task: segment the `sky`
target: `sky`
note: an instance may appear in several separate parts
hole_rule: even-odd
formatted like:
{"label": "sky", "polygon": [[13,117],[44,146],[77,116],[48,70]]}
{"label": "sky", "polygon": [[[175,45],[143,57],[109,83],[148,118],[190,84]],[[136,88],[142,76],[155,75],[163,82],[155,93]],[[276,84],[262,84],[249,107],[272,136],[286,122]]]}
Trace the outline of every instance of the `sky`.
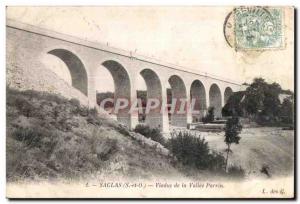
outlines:
{"label": "sky", "polygon": [[[237,82],[251,82],[254,77],[263,77],[269,82],[277,82],[285,89],[294,90],[293,19],[291,9],[285,9],[284,24],[284,48],[260,51],[237,51],[226,44],[223,32],[223,26],[225,18],[232,9],[231,7],[7,7],[7,18],[15,20],[88,40],[106,44],[110,46],[130,51],[135,51],[139,54],[147,56],[184,67],[183,69],[209,73]],[[53,62],[47,66],[70,83],[70,75],[64,64],[57,58],[49,55],[47,60]],[[113,90],[113,80],[108,71],[104,69],[98,69],[101,77],[97,79],[98,91]],[[146,89],[142,76],[139,80],[141,89]]]}

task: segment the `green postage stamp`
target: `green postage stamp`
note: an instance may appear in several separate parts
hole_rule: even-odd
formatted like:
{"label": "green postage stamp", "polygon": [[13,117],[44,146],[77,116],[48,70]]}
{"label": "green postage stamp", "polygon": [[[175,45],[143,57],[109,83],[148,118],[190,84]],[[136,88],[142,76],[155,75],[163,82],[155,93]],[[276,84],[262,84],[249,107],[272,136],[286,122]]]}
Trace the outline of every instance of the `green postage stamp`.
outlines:
{"label": "green postage stamp", "polygon": [[282,48],[284,43],[283,28],[283,11],[281,8],[257,7],[239,7],[234,10],[235,28],[235,45],[236,49],[249,49],[256,50],[263,49]]}

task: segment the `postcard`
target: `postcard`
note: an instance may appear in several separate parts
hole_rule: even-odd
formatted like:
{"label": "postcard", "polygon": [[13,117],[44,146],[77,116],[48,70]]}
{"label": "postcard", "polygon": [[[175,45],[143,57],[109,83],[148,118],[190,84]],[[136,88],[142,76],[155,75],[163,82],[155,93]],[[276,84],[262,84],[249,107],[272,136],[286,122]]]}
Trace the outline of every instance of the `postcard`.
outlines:
{"label": "postcard", "polygon": [[6,11],[6,194],[8,199],[21,198],[50,198],[175,199],[295,199],[295,102],[294,21],[295,9],[291,6],[106,6],[7,6]]}

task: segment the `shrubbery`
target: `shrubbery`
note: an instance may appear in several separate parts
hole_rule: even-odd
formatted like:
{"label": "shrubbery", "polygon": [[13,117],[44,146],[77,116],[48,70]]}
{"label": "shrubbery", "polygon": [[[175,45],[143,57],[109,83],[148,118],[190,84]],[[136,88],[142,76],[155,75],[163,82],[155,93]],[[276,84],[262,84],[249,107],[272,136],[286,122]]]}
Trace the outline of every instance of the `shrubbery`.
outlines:
{"label": "shrubbery", "polygon": [[23,143],[27,148],[38,148],[44,150],[42,151],[48,155],[50,155],[51,154],[57,144],[56,139],[58,136],[55,132],[51,132],[45,129],[40,127],[30,128],[23,128],[21,127],[17,129],[12,133],[12,138]]}
{"label": "shrubbery", "polygon": [[214,121],[214,107],[209,107],[208,110],[208,112],[206,116],[202,118],[202,122],[205,123],[209,123]]}
{"label": "shrubbery", "polygon": [[171,139],[168,140],[167,147],[182,165],[188,168],[194,168],[200,170],[207,170],[232,178],[237,179],[241,179],[245,177],[245,171],[242,167],[238,167],[234,165],[230,166],[226,172],[225,166],[226,168],[226,162],[225,158],[221,152],[211,151],[205,139],[198,136],[193,135],[189,132],[173,132]]}
{"label": "shrubbery", "polygon": [[158,128],[153,128],[153,129],[148,126],[139,124],[135,127],[134,131],[143,135],[148,138],[152,139],[154,141],[158,142],[163,145],[167,144],[166,143],[165,139]]}
{"label": "shrubbery", "polygon": [[94,125],[98,125],[98,126],[102,124],[102,123],[98,116],[98,112],[96,108],[92,108],[88,110],[87,122]]}
{"label": "shrubbery", "polygon": [[56,94],[52,94],[43,92],[39,92],[34,90],[27,90],[21,92],[13,89],[7,88],[7,107],[15,107],[15,111],[14,115],[10,115],[11,119],[17,115],[22,115],[26,117],[36,118],[40,119],[42,123],[44,122],[46,126],[53,125],[58,129],[65,132],[71,131],[73,127],[78,127],[78,125],[72,118],[75,116],[81,116],[86,117],[86,119],[89,124],[98,125],[98,126],[102,124],[101,120],[98,116],[97,108],[89,108],[80,104],[79,100],[73,98],[69,100],[60,96]]}
{"label": "shrubbery", "polygon": [[243,179],[245,176],[245,171],[241,166],[231,165],[228,169],[227,174],[230,178],[239,179]]}
{"label": "shrubbery", "polygon": [[233,118],[229,118],[226,122],[225,129],[224,127],[225,133],[225,138],[224,142],[226,143],[227,147],[226,164],[225,169],[227,169],[228,160],[229,154],[229,152],[232,152],[231,149],[230,150],[232,144],[239,144],[239,142],[241,138],[239,135],[240,134],[242,130],[242,126],[238,117],[231,117]]}
{"label": "shrubbery", "polygon": [[167,145],[170,150],[180,163],[181,163],[185,166],[193,167],[194,168],[203,170],[207,169],[215,171],[223,171],[225,164],[225,158],[219,153],[211,152],[207,142],[206,142],[204,138],[197,137],[188,132],[174,132],[169,140]]}
{"label": "shrubbery", "polygon": [[93,132],[91,136],[64,133],[58,130],[53,129],[50,131],[43,127],[38,125],[34,125],[31,127],[18,127],[8,132],[7,137],[7,145],[6,152],[10,155],[7,159],[7,179],[10,181],[24,179],[35,180],[33,179],[47,178],[47,179],[60,177],[71,178],[78,178],[83,175],[83,172],[87,173],[98,172],[103,164],[103,162],[111,158],[118,150],[117,140],[113,138],[109,138],[105,136],[100,132]]}
{"label": "shrubbery", "polygon": [[21,114],[27,117],[31,117],[35,116],[39,114],[36,108],[36,107],[33,106],[29,101],[22,97],[20,97],[15,99],[15,105]]}
{"label": "shrubbery", "polygon": [[92,152],[96,154],[98,159],[102,160],[100,161],[105,161],[107,160],[115,153],[119,150],[118,143],[116,139],[113,139],[108,137],[104,137],[100,139],[97,132],[94,132],[92,137],[90,141],[90,145],[92,148]]}
{"label": "shrubbery", "polygon": [[77,99],[73,98],[69,100],[69,103],[73,106],[77,107],[78,109],[80,106],[80,101]]}

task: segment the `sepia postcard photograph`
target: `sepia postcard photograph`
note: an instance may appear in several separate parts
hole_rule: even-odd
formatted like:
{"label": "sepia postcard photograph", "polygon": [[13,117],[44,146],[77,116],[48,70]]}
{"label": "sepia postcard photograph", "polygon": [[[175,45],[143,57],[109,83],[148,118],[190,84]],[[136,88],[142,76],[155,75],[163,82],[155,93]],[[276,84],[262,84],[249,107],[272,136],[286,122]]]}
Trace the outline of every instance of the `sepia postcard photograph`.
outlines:
{"label": "sepia postcard photograph", "polygon": [[296,9],[292,6],[88,6],[6,6],[5,21],[6,99],[6,134],[5,138],[6,180],[6,198],[11,199],[33,199],[37,198],[68,199],[86,198],[101,199],[296,199],[295,86],[295,21]]}

